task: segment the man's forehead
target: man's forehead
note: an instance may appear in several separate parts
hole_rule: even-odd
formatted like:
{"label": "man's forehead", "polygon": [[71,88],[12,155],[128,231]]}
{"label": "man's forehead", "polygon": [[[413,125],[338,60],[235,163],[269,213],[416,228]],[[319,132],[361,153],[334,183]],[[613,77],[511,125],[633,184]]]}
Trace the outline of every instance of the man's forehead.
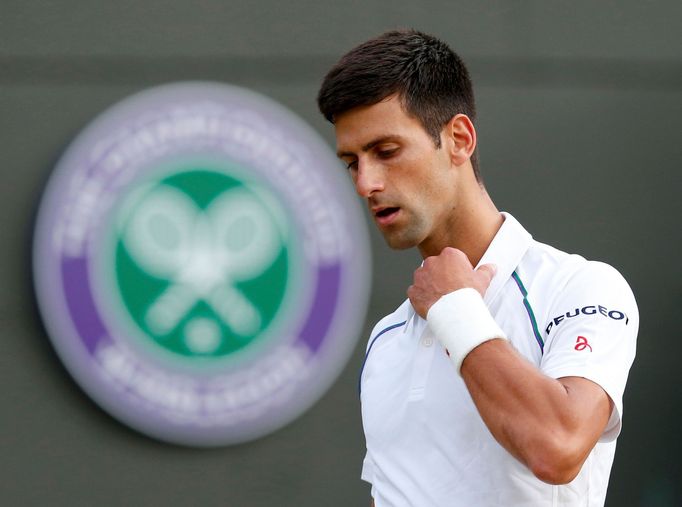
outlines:
{"label": "man's forehead", "polygon": [[345,111],[336,114],[334,118],[334,124],[337,125],[349,118],[373,116],[378,115],[405,115],[407,114],[402,101],[398,95],[391,95],[379,101],[371,104],[364,104],[353,107]]}
{"label": "man's forehead", "polygon": [[339,114],[334,123],[338,153],[358,151],[370,143],[376,144],[375,141],[382,139],[407,137],[414,128],[421,128],[419,121],[405,112],[398,98],[384,100],[375,104],[364,106],[359,106]]}

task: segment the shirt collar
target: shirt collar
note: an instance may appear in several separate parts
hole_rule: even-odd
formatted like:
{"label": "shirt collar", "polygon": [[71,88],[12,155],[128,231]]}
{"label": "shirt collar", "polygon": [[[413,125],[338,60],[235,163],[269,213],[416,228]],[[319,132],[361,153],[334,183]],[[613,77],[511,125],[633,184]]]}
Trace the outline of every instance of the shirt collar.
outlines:
{"label": "shirt collar", "polygon": [[476,267],[485,264],[495,264],[498,269],[487,290],[483,300],[489,305],[495,298],[501,289],[511,276],[532,243],[532,237],[510,213],[501,212],[505,219],[501,227]]}
{"label": "shirt collar", "polygon": [[[495,264],[498,269],[486,292],[484,298],[485,304],[490,305],[501,289],[511,276],[530,246],[532,237],[518,221],[510,214],[506,212],[500,212],[504,217],[504,222],[494,237],[491,243],[476,267],[485,264]],[[408,309],[407,324],[403,331],[408,329],[418,315],[410,303]]]}

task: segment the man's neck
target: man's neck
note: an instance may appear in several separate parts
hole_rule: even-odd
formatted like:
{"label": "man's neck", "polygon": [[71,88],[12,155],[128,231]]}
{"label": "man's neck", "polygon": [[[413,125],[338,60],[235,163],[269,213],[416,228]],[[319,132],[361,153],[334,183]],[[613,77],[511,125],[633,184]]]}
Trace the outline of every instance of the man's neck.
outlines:
{"label": "man's neck", "polygon": [[464,197],[453,210],[451,215],[445,224],[444,231],[438,238],[423,243],[418,247],[423,258],[440,254],[443,249],[447,247],[457,248],[465,253],[473,266],[477,265],[499,230],[504,220],[504,216],[498,211],[488,194],[482,186],[477,185],[479,191],[465,192]]}

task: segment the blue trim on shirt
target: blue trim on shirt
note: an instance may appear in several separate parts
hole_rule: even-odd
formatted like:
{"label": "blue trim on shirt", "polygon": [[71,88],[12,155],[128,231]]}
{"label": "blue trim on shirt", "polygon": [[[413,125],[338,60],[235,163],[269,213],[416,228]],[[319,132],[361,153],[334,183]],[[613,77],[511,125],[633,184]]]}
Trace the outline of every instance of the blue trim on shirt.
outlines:
{"label": "blue trim on shirt", "polygon": [[374,344],[380,336],[391,330],[405,325],[407,321],[404,321],[399,323],[389,326],[378,333],[371,342],[368,348],[366,353],[360,370],[358,382],[358,395],[361,396],[361,385],[362,375],[368,357]]}
{"label": "blue trim on shirt", "polygon": [[527,298],[528,293],[518,274],[517,274],[515,270],[512,274],[512,277],[515,281],[520,291],[523,296],[523,303],[529,317],[535,338],[539,345],[542,353],[544,351],[544,342],[540,333],[538,329],[537,322],[534,313],[530,304]]}

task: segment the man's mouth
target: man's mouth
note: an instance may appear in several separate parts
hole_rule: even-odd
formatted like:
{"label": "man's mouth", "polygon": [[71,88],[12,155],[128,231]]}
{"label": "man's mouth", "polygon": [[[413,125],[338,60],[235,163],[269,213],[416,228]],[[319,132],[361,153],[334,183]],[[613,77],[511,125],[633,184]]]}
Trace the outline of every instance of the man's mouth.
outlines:
{"label": "man's mouth", "polygon": [[380,225],[387,225],[396,219],[400,211],[400,207],[387,207],[383,208],[373,209],[376,221]]}

